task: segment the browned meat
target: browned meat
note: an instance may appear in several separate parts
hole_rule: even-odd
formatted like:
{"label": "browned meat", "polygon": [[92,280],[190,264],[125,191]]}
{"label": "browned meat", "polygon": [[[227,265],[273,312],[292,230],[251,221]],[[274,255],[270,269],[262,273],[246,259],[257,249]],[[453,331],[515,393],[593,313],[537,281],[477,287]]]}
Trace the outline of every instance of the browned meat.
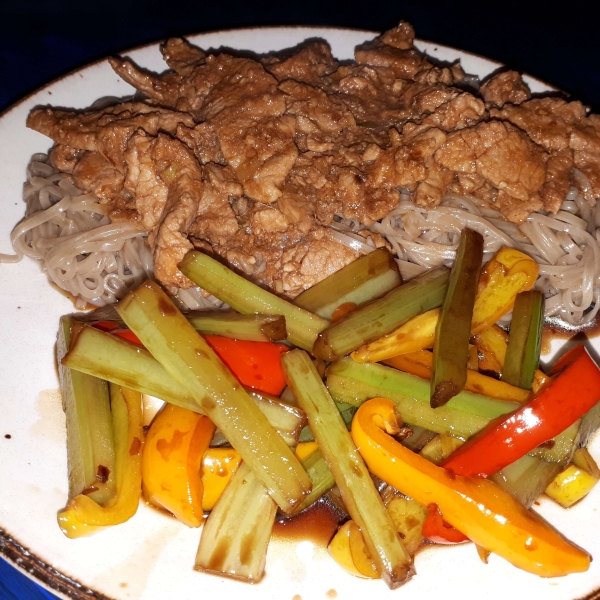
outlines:
{"label": "browned meat", "polygon": [[325,42],[315,41],[302,46],[300,50],[284,60],[277,57],[263,60],[266,70],[276,77],[278,81],[291,80],[298,82],[316,85],[322,84],[322,79],[336,70],[338,65],[332,56],[329,46]]}
{"label": "browned meat", "polygon": [[[125,59],[111,59],[112,67],[148,99],[85,112],[38,109],[29,114],[28,125],[56,140],[50,159],[62,171],[71,173],[78,187],[97,195],[112,220],[132,220],[148,231],[154,255],[156,276],[165,286],[186,287],[192,284],[176,269],[179,261],[191,246],[215,253],[259,283],[291,298],[357,257],[355,252],[332,238],[330,226],[339,216],[370,226],[399,204],[401,190],[408,190],[418,206],[437,207],[447,192],[473,195],[517,223],[539,208],[555,213],[574,183],[592,205],[600,194],[600,117],[586,117],[583,105],[554,98],[532,98],[518,73],[507,71],[494,76],[482,86],[480,98],[458,85],[466,78],[459,64],[435,65],[413,47],[414,31],[407,22],[356,49],[356,62],[337,65],[326,42],[311,41],[291,51],[254,60],[225,54],[208,54],[178,38],[167,40],[161,49],[170,70],[160,75],[146,72]],[[362,230],[378,246],[385,242]]]}
{"label": "browned meat", "polygon": [[492,117],[508,121],[522,130],[536,143],[542,146],[547,150],[563,150],[569,147],[569,138],[574,125],[580,121],[585,115],[585,107],[579,102],[567,102],[558,98],[548,97],[531,99],[517,106],[510,105],[504,106],[502,110],[492,109],[490,113]]}
{"label": "browned meat", "polygon": [[582,120],[573,129],[570,139],[570,146],[574,152],[574,164],[585,176],[589,182],[589,186],[583,185],[580,180],[576,179],[576,184],[584,194],[587,200],[594,206],[597,199],[600,195],[600,117],[597,115],[592,115]]}
{"label": "browned meat", "polygon": [[435,159],[441,165],[455,172],[479,175],[498,190],[495,205],[508,220],[519,222],[525,219],[531,211],[542,209],[542,203],[539,193],[545,179],[545,169],[544,154],[527,136],[511,125],[498,121],[491,121],[478,124],[474,127],[450,133],[447,139],[435,153]]}
{"label": "browned meat", "polygon": [[480,88],[480,92],[486,103],[497,108],[502,108],[506,103],[517,105],[529,100],[531,96],[529,88],[518,72],[509,70],[496,74],[484,83]]}
{"label": "browned meat", "polygon": [[206,55],[202,50],[191,45],[185,40],[181,38],[169,38],[161,47],[161,52],[165,61],[170,68],[180,75],[187,76],[191,74],[194,68],[204,63]]}
{"label": "browned meat", "polygon": [[60,144],[55,144],[49,154],[50,163],[59,171],[67,173],[72,173],[75,166],[85,151],[71,147],[71,146]]}

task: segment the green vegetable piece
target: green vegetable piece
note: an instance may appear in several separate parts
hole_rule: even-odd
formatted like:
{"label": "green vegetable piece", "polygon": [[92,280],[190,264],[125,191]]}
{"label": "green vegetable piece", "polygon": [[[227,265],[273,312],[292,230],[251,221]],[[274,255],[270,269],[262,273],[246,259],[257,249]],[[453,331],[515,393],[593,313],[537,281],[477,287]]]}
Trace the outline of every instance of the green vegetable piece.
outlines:
{"label": "green vegetable piece", "polygon": [[322,360],[332,361],[345,355],[362,345],[373,341],[389,333],[416,315],[441,305],[445,295],[450,271],[445,266],[427,272],[392,290],[382,297],[359,308],[330,326],[319,334],[313,348],[313,354]]}
{"label": "green vegetable piece", "polygon": [[[393,401],[404,422],[420,426],[433,432],[456,437],[466,440],[489,424],[491,420],[515,410],[522,404],[492,398],[463,390],[443,406],[433,409],[430,405],[430,389],[428,381],[393,368],[375,363],[366,364],[358,363],[350,358],[344,358],[329,366],[327,370],[327,386],[332,397],[337,402],[344,402],[358,406],[368,399],[376,397],[385,397]],[[545,447],[534,450],[531,454],[552,462],[568,462],[579,441],[579,436],[573,436],[574,430],[569,427]]]}
{"label": "green vegetable piece", "polygon": [[239,340],[256,341],[281,341],[287,339],[287,334],[285,318],[279,315],[261,315],[257,314],[243,315],[238,313],[221,311],[194,311],[185,314],[185,316],[195,329],[202,334],[212,334]]}
{"label": "green vegetable piece", "polygon": [[442,307],[437,325],[434,345],[431,384],[431,407],[436,408],[443,405],[464,388],[467,376],[467,366],[473,310],[483,256],[483,236],[472,229],[464,228],[461,234],[455,260],[449,280],[448,289]]}
{"label": "green vegetable piece", "polygon": [[69,498],[85,493],[102,506],[116,494],[114,438],[108,385],[105,380],[72,370],[60,362],[69,348],[73,317],[61,317],[57,342],[57,357],[59,368],[59,376],[63,405],[66,417],[67,439],[67,455],[69,486]]}
{"label": "green vegetable piece", "polygon": [[156,283],[147,281],[124,298],[117,306],[117,311],[131,330],[137,335],[144,345],[172,376],[185,386],[196,402],[228,439],[283,511],[289,513],[310,492],[310,481],[293,453],[269,423],[267,419],[241,386],[237,380]]}
{"label": "green vegetable piece", "polygon": [[242,314],[252,314],[257,313],[271,315],[281,315],[285,317],[289,341],[297,346],[310,350],[313,345],[317,335],[328,325],[328,321],[318,316],[302,309],[272,293],[267,291],[238,275],[216,260],[204,254],[194,251],[190,251],[179,265],[180,270],[191,280]]}
{"label": "green vegetable piece", "polygon": [[400,540],[365,464],[353,443],[347,428],[308,354],[300,350],[294,350],[281,356],[287,383],[291,387],[300,406],[306,413],[315,438],[341,492],[345,504],[352,518],[360,528],[368,551],[378,567],[382,577],[390,588],[398,587],[412,575],[412,559]]}
{"label": "green vegetable piece", "polygon": [[310,478],[312,485],[312,489],[310,493],[294,511],[292,515],[298,514],[315,502],[329,491],[335,484],[335,479],[328,466],[327,463],[320,450],[317,450],[300,462]]}
{"label": "green vegetable piece", "polygon": [[513,310],[510,331],[507,345],[505,362],[502,374],[502,380],[510,384],[527,390],[531,390],[535,372],[539,367],[544,314],[544,300],[542,292],[536,290],[532,290],[517,294]]}
{"label": "green vegetable piece", "polygon": [[357,259],[300,294],[294,300],[294,304],[326,319],[330,319],[335,309],[344,303],[352,303],[358,306],[380,297],[403,283],[397,264],[391,254],[386,248],[381,248]]}

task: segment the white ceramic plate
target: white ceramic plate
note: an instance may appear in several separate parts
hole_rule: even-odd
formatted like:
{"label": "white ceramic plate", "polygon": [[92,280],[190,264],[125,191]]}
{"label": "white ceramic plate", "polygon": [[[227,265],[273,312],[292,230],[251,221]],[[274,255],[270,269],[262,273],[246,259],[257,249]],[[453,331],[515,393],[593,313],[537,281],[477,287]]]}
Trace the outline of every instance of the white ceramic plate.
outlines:
{"label": "white ceramic plate", "polygon": [[[452,598],[521,598],[568,599],[581,598],[600,588],[600,488],[567,512],[544,500],[538,510],[567,536],[597,556],[588,572],[548,581],[517,570],[494,555],[486,566],[479,560],[472,545],[450,548],[430,547],[418,554],[416,561],[417,576],[400,591],[390,592],[382,582],[362,580],[346,574],[322,549],[307,541],[296,544],[276,540],[269,549],[266,578],[259,585],[251,586],[194,572],[192,568],[200,533],[144,506],[129,522],[89,538],[69,541],[59,532],[55,515],[68,498],[64,422],[54,361],[54,345],[59,315],[73,311],[69,301],[50,288],[38,265],[28,259],[20,263],[0,265],[1,380],[0,393],[0,550],[18,566],[64,598],[99,598],[188,599],[242,596],[246,598],[293,600],[324,598],[363,598],[375,594],[381,599],[402,596],[405,600],[437,597]],[[49,104],[83,109],[103,95],[125,96],[133,92],[103,60],[69,75],[31,95],[0,117],[0,252],[11,253],[9,233],[24,212],[21,194],[28,157],[51,146],[48,138],[25,128],[26,116],[33,106]],[[371,32],[324,28],[286,28],[232,30],[190,37],[192,42],[203,48],[229,47],[262,53],[292,46],[309,37],[327,38],[337,59],[352,59],[354,46],[376,35]],[[483,76],[500,66],[492,61],[431,43],[419,42],[417,46],[440,60],[461,60],[466,72]],[[157,72],[166,69],[156,43],[127,53],[139,64]],[[550,89],[537,80],[528,80],[534,92]],[[600,460],[600,443],[592,450]]]}

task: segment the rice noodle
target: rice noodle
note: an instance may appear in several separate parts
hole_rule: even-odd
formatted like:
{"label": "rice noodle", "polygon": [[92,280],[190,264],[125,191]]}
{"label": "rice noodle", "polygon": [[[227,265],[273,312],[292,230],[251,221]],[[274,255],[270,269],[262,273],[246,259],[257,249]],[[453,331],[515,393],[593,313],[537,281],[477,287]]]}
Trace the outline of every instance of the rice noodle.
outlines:
{"label": "rice noodle", "polygon": [[[26,217],[12,230],[11,239],[16,255],[0,255],[0,262],[17,262],[25,256],[39,260],[50,281],[74,297],[76,308],[83,309],[87,305],[102,306],[112,303],[153,275],[153,256],[146,241],[147,233],[132,223],[112,223],[104,214],[102,206],[94,195],[84,193],[74,186],[68,175],[56,172],[48,163],[46,154],[34,154],[27,168],[27,182],[24,187],[23,198],[26,204]],[[185,293],[193,308],[215,307],[221,303],[215,299],[205,299],[198,288]]]}
{"label": "rice noodle", "polygon": [[[447,194],[439,206],[429,210],[415,205],[408,190],[402,190],[400,203],[379,222],[367,228],[358,221],[336,217],[329,231],[333,239],[363,254],[374,250],[373,240],[357,234],[362,230],[369,230],[384,237],[393,249],[403,278],[408,280],[428,269],[453,263],[460,233],[465,226],[483,234],[485,262],[503,246],[518,248],[536,260],[541,271],[535,287],[544,292],[546,318],[559,318],[570,325],[581,326],[592,321],[600,309],[600,202],[593,208],[575,188],[571,188],[557,214],[534,213],[520,226],[505,220],[500,213],[483,205],[476,197]],[[24,255],[40,260],[51,281],[77,298],[79,309],[88,304],[99,306],[113,302],[153,273],[152,253],[146,242],[147,233],[128,223],[110,223],[96,197],[79,191],[66,174],[57,173],[47,161],[46,154],[35,154],[27,168],[27,182],[24,187],[24,199],[27,204],[26,217],[14,230],[11,237],[16,256],[0,255],[0,262],[16,262]],[[186,290],[171,290],[182,307],[193,309],[224,307],[220,301],[197,288]]]}

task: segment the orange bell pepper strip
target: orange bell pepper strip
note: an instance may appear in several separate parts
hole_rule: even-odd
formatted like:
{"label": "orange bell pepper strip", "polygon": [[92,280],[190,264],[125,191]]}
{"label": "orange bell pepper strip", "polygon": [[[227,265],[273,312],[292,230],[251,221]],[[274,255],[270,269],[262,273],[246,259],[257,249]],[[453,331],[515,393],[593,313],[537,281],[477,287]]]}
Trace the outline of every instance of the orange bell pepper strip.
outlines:
{"label": "orange bell pepper strip", "polygon": [[288,350],[287,346],[270,342],[259,342],[239,340],[213,335],[203,335],[204,339],[242,384],[247,387],[275,396],[279,396],[286,385],[281,364],[281,354]]}
{"label": "orange bell pepper strip", "polygon": [[209,418],[186,409],[167,403],[154,419],[147,434],[142,463],[143,488],[146,496],[150,502],[167,510],[183,523],[191,527],[200,527],[203,519],[203,486],[200,474],[202,458],[208,448],[216,428]]}
{"label": "orange bell pepper strip", "polygon": [[489,551],[497,554],[519,568],[544,577],[555,577],[588,570],[591,558],[589,554],[570,542],[534,513],[526,509],[515,499],[489,480],[455,475],[435,465],[404,447],[391,436],[400,430],[394,402],[383,398],[375,398],[367,401],[359,408],[353,420],[351,433],[353,440],[371,472],[401,492],[425,506],[435,501],[442,512],[445,521],[463,533],[474,542]]}
{"label": "orange bell pepper strip", "polygon": [[469,538],[453,527],[445,522],[437,504],[432,503],[427,506],[428,514],[423,524],[422,533],[425,538],[434,543],[448,545],[461,543],[470,541]]}
{"label": "orange bell pepper strip", "polygon": [[595,405],[600,398],[600,369],[590,356],[584,346],[578,345],[568,352],[558,361],[549,374],[551,378],[548,384],[542,388],[534,398],[517,410],[501,417],[493,422],[481,432],[474,436],[442,462],[441,466],[454,473],[466,476],[489,476],[520,458],[546,441],[550,440],[570,426]]}
{"label": "orange bell pepper strip", "polygon": [[58,524],[67,538],[77,538],[93,534],[107,527],[125,522],[136,513],[141,495],[141,464],[144,441],[141,393],[111,384],[110,389],[115,447],[116,495],[101,507],[89,497],[81,494],[71,499],[65,509],[58,514]]}

